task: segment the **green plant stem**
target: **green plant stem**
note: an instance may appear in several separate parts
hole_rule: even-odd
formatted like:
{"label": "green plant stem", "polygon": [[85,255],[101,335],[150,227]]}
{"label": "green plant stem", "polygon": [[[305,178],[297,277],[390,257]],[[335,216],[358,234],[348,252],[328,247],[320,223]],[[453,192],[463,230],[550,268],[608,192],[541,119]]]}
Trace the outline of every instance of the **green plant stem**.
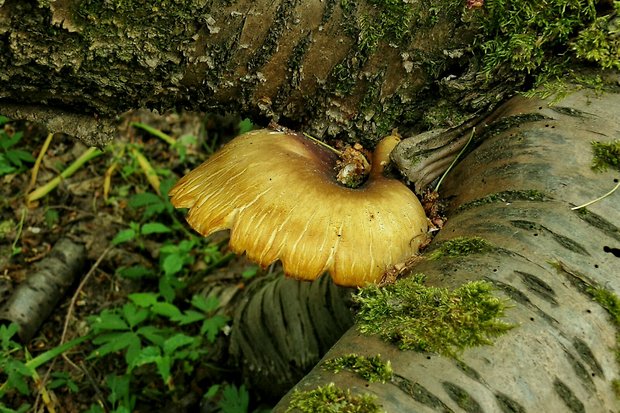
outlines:
{"label": "green plant stem", "polygon": [[55,134],[49,133],[37,157],[34,165],[32,169],[31,180],[28,189],[31,189],[35,185],[39,169],[40,169],[40,165],[44,156],[48,149],[54,135]]}
{"label": "green plant stem", "polygon": [[17,232],[16,236],[12,244],[11,251],[11,255],[16,255],[18,252],[17,243],[19,240],[21,236],[26,215],[26,211],[24,208],[22,211],[20,220],[18,225]]}
{"label": "green plant stem", "polygon": [[609,196],[615,192],[620,186],[620,181],[619,181],[612,190],[601,196],[582,205],[571,208],[571,210],[577,210],[586,207],[595,203]]}
{"label": "green plant stem", "polygon": [[70,165],[56,177],[54,178],[44,185],[36,189],[27,195],[26,200],[29,204],[30,203],[43,197],[54,189],[65,179],[72,175],[88,161],[102,154],[104,152],[94,147],[88,149]]}
{"label": "green plant stem", "polygon": [[[186,225],[181,222],[174,214],[175,213],[169,213],[169,215],[173,221],[177,226],[188,238],[192,238],[196,236],[196,234],[189,231],[186,227]],[[164,194],[164,196],[168,196],[166,195]]]}
{"label": "green plant stem", "polygon": [[139,149],[135,147],[131,147],[130,150],[132,155],[137,161],[147,180],[158,195],[160,195],[160,181],[155,170],[151,165],[147,158],[141,153]]}
{"label": "green plant stem", "polygon": [[167,143],[171,146],[176,145],[176,139],[162,132],[161,131],[146,124],[138,122],[131,122],[130,126],[143,130],[161,139]]}
{"label": "green plant stem", "polygon": [[461,150],[457,155],[443,174],[440,179],[435,188],[435,192],[438,192],[440,186],[444,179],[459,159],[469,145],[472,140],[475,133],[475,127],[473,127],[472,130],[471,134],[468,140]]}
{"label": "green plant stem", "polygon": [[[79,337],[68,342],[53,348],[41,354],[25,363],[25,366],[32,371],[36,369],[49,361],[74,347],[80,344],[90,338],[90,334],[85,336]],[[0,396],[4,394],[7,386],[7,381],[0,386]]]}

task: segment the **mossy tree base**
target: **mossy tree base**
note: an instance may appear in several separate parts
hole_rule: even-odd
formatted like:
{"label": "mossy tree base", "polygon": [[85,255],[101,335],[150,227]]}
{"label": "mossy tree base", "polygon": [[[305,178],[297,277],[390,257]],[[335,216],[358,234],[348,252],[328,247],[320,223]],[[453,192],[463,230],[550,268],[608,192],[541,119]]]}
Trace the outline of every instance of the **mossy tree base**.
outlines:
{"label": "mossy tree base", "polygon": [[[602,287],[613,297],[620,292],[620,281],[617,276],[618,258],[607,251],[620,245],[618,196],[606,198],[579,212],[570,209],[608,191],[618,177],[617,171],[598,173],[592,170],[591,141],[612,141],[620,128],[620,94],[607,93],[599,95],[582,91],[568,96],[550,108],[545,101],[516,97],[502,107],[500,121],[519,115],[537,114],[494,131],[492,123],[487,129],[488,134],[449,175],[441,194],[449,201],[449,220],[430,246],[429,256],[443,242],[461,237],[481,237],[491,246],[468,254],[446,255],[436,260],[422,260],[412,271],[425,274],[429,285],[455,289],[470,281],[484,280],[493,284],[498,296],[510,300],[505,320],[518,325],[495,340],[492,345],[466,349],[455,357],[401,350],[377,337],[362,335],[353,327],[325,357],[329,359],[351,353],[367,356],[379,354],[392,365],[394,376],[389,383],[369,383],[351,372],[332,373],[318,366],[296,386],[296,390],[308,390],[331,382],[360,394],[369,393],[376,396],[386,412],[451,411],[487,412],[506,411],[523,412],[546,411],[618,411],[620,400],[614,390],[620,373],[615,315],[598,302],[592,292]],[[273,411],[283,412],[288,405],[288,395]]]}
{"label": "mossy tree base", "polygon": [[[378,140],[397,126],[400,130],[458,124],[461,119],[498,103],[515,85],[504,76],[487,84],[485,77],[476,77],[478,63],[464,58],[479,25],[466,21],[473,14],[458,2],[440,0],[430,11],[426,0],[400,2],[377,0],[289,0],[267,1],[244,0],[188,1],[140,1],[0,0],[0,112],[15,119],[18,112],[48,123],[50,109],[61,108],[76,117],[90,117],[92,124],[83,119],[79,128],[52,115],[51,131],[74,133],[91,144],[103,145],[112,136],[96,128],[103,123],[107,128],[116,116],[129,109],[146,108],[158,110],[228,111],[266,120],[270,119],[317,136],[345,135],[369,142]],[[15,105],[30,104],[26,109]]]}

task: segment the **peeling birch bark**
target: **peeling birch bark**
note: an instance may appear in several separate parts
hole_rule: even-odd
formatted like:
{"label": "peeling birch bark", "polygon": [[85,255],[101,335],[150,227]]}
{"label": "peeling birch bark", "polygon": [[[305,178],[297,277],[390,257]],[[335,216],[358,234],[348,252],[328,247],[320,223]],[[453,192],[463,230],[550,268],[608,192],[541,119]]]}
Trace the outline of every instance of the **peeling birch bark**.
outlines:
{"label": "peeling birch bark", "polygon": [[83,268],[86,256],[84,246],[64,238],[56,243],[48,256],[35,265],[35,272],[29,275],[15,290],[0,310],[0,322],[16,322],[19,326],[18,334],[22,342],[28,342],[34,335],[40,326],[51,313],[59,301],[65,294]]}
{"label": "peeling birch bark", "polygon": [[[462,257],[420,262],[412,272],[426,274],[429,285],[454,288],[473,280],[486,280],[494,285],[499,295],[510,301],[507,318],[518,325],[489,346],[466,349],[458,360],[434,354],[404,351],[376,337],[361,336],[353,326],[330,351],[325,360],[351,352],[367,356],[380,355],[391,362],[395,376],[389,383],[369,383],[349,372],[330,373],[318,365],[293,390],[311,390],[332,382],[357,394],[368,393],[377,396],[377,402],[386,412],[535,412],[546,411],[593,412],[618,411],[620,402],[615,391],[620,374],[617,358],[617,324],[603,306],[593,299],[592,289],[602,288],[613,294],[620,294],[619,259],[606,251],[620,244],[620,210],[617,196],[604,199],[580,212],[570,208],[609,191],[618,173],[609,172],[598,174],[592,171],[591,140],[615,140],[620,129],[620,94],[607,92],[596,95],[592,92],[579,91],[550,107],[545,101],[516,97],[501,108],[501,116],[485,130],[486,137],[449,175],[441,194],[449,201],[449,219],[430,246],[458,237],[482,237],[495,247],[490,251]],[[273,412],[285,412],[291,399],[292,390],[275,408]]]}

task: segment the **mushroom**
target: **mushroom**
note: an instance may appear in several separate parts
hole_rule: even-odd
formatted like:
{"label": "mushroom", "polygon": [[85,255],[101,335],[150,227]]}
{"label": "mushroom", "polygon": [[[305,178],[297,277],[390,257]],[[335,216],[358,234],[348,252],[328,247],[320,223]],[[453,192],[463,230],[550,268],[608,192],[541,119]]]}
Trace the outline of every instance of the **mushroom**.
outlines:
{"label": "mushroom", "polygon": [[360,286],[379,282],[387,269],[415,254],[426,236],[427,221],[423,208],[414,194],[401,181],[383,176],[383,170],[389,159],[389,154],[400,139],[394,134],[383,139],[373,153],[372,166],[368,179],[358,188],[348,188],[336,182],[334,168],[338,159],[337,155],[300,134],[258,129],[235,138],[201,165],[179,180],[169,193],[173,205],[178,208],[188,208],[187,221],[200,234],[207,236],[219,230],[230,229],[230,249],[239,254],[246,253],[248,258],[265,267],[279,259],[287,276],[303,280],[313,280],[328,271],[335,283],[344,286]]}

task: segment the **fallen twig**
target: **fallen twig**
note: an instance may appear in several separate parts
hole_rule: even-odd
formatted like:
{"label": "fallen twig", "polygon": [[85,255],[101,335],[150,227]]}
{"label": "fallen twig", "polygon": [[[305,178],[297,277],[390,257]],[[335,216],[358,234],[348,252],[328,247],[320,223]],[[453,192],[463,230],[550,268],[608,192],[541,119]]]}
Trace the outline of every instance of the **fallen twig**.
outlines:
{"label": "fallen twig", "polygon": [[573,207],[572,206],[571,210],[577,210],[583,208],[584,208],[597,202],[609,196],[615,192],[620,186],[620,180],[615,186],[615,187],[605,194],[597,198],[579,206]]}

